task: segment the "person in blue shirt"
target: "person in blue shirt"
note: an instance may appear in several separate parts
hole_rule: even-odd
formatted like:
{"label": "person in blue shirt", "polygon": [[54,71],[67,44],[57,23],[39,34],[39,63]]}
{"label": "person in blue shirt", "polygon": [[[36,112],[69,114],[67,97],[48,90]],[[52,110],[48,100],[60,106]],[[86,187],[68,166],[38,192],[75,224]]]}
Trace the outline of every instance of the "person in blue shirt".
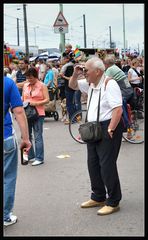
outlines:
{"label": "person in blue shirt", "polygon": [[10,112],[10,108],[12,110],[14,114],[19,127],[21,132],[21,138],[20,149],[25,148],[26,148],[27,153],[28,152],[31,146],[31,144],[29,140],[28,127],[26,116],[24,110],[23,105],[20,94],[18,88],[13,80],[7,77],[4,77],[4,162],[3,166],[4,174],[3,176],[4,180],[4,203],[3,212],[4,226],[8,226],[17,222],[17,216],[13,215],[12,212],[14,204],[15,193],[17,173],[18,159],[18,153],[17,144],[12,121],[12,117]]}
{"label": "person in blue shirt", "polygon": [[47,62],[47,69],[48,69],[44,79],[44,83],[47,87],[49,92],[50,101],[52,101],[54,99],[54,95],[52,90],[53,90],[54,87],[55,89],[54,78],[54,72],[53,72],[51,63]]}

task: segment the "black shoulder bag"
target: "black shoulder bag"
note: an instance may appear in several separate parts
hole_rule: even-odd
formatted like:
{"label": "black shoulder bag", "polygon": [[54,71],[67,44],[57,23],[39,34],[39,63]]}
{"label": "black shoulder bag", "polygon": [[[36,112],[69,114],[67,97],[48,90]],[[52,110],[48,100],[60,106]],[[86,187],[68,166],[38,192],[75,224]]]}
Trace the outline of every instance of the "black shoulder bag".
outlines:
{"label": "black shoulder bag", "polygon": [[24,108],[26,116],[28,121],[36,121],[38,119],[39,115],[35,107],[30,105],[29,103],[24,103],[23,106],[24,104]]}
{"label": "black shoulder bag", "polygon": [[91,99],[92,97],[93,89],[92,89],[90,98],[87,112],[86,114],[85,123],[80,125],[79,130],[79,132],[81,136],[81,138],[84,142],[89,143],[97,142],[101,140],[102,140],[102,130],[101,125],[99,121],[100,106],[101,90],[100,88],[100,91],[98,105],[97,121],[89,122],[87,122],[87,117],[90,104]]}

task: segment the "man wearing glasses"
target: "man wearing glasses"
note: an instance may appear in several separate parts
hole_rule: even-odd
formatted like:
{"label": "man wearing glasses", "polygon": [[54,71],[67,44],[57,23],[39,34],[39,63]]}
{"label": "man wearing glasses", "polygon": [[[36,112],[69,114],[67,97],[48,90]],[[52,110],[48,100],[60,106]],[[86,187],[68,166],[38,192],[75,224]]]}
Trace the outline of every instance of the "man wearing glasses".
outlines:
{"label": "man wearing glasses", "polygon": [[[92,192],[89,200],[81,204],[81,208],[101,207],[96,214],[101,215],[105,215],[113,213],[120,209],[119,204],[122,197],[119,178],[116,164],[121,144],[122,138],[122,124],[121,120],[122,112],[122,98],[121,91],[117,83],[114,79],[110,79],[110,81],[106,81],[108,77],[105,76],[105,68],[104,64],[100,58],[94,57],[85,62],[85,69],[80,65],[75,66],[73,74],[69,82],[69,87],[75,89],[79,89],[83,92],[88,93],[87,108],[89,104],[89,107],[87,117],[87,122],[92,122],[97,120],[98,102],[100,95],[100,108],[99,121],[101,125],[102,129],[102,139],[99,141],[91,143],[87,143],[87,156],[88,170],[90,178]],[[86,79],[77,79],[81,71],[83,71]]]}

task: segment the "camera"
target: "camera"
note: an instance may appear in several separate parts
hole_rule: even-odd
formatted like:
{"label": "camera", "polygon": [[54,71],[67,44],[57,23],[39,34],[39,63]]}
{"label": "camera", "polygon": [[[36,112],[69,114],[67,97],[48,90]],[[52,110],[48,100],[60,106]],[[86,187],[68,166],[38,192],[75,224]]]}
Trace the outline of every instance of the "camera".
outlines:
{"label": "camera", "polygon": [[82,71],[86,70],[85,69],[85,67],[83,66],[78,66],[77,68]]}

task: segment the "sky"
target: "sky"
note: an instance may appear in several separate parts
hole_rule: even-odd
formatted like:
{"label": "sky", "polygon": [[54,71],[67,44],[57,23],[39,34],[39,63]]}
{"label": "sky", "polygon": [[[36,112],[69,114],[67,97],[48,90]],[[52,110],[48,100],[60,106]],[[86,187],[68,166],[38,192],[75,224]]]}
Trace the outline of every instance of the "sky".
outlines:
{"label": "sky", "polygon": [[[78,44],[82,49],[84,46],[84,30],[83,15],[85,15],[86,29],[86,43],[88,48],[109,48],[110,40],[110,28],[111,30],[111,41],[116,42],[116,47],[120,49],[124,47],[123,28],[123,4],[111,3],[113,4],[99,4],[63,4],[63,14],[68,24],[68,33],[65,34],[65,43],[71,43],[74,49]],[[60,9],[59,4],[33,4],[27,3],[26,9],[27,13],[28,38],[29,46],[37,45],[40,49],[47,48],[59,48],[60,40],[60,33],[54,33],[54,23],[59,13]],[[125,28],[125,47],[138,50],[144,49],[144,3],[140,4],[124,4]],[[20,46],[25,46],[24,29],[23,4],[6,4],[5,2],[4,6],[4,42],[13,45],[17,45],[17,18],[19,18]]]}

